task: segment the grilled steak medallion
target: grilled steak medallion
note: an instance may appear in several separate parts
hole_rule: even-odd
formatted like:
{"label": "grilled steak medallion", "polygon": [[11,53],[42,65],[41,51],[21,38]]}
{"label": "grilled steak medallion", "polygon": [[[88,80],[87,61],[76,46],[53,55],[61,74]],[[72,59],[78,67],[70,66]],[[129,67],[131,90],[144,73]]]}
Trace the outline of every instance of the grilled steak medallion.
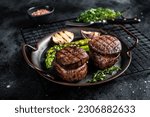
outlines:
{"label": "grilled steak medallion", "polygon": [[53,64],[54,64],[54,67],[60,77],[64,80],[69,81],[67,82],[72,82],[81,80],[86,76],[87,72],[87,62],[89,58],[88,54],[82,49],[78,47],[67,47],[65,48],[64,48],[56,53],[56,55],[55,60]]}
{"label": "grilled steak medallion", "polygon": [[81,66],[88,61],[89,57],[87,53],[82,49],[78,47],[74,47],[76,46],[72,47],[67,47],[61,50],[56,53],[56,62],[62,66],[63,67],[69,69],[73,69],[77,68]]}
{"label": "grilled steak medallion", "polygon": [[122,49],[121,44],[121,43],[116,37],[109,35],[102,35],[96,38],[91,40],[89,43],[90,48],[96,52],[103,54],[115,54],[120,53],[121,49]]}
{"label": "grilled steak medallion", "polygon": [[114,65],[117,61],[120,55],[121,50],[122,48],[121,43],[117,38],[110,35],[102,35],[97,38],[90,40],[89,44],[90,50],[90,55],[92,59],[94,62],[95,66],[99,67],[101,69],[105,69],[110,67]]}

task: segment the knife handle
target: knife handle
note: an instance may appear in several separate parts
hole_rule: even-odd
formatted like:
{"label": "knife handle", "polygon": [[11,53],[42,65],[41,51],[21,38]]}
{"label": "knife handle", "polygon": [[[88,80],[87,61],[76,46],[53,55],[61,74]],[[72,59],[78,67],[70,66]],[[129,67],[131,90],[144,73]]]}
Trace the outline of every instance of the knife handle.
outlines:
{"label": "knife handle", "polygon": [[141,19],[139,18],[125,18],[121,19],[109,20],[106,22],[113,24],[134,24],[142,22],[141,21]]}

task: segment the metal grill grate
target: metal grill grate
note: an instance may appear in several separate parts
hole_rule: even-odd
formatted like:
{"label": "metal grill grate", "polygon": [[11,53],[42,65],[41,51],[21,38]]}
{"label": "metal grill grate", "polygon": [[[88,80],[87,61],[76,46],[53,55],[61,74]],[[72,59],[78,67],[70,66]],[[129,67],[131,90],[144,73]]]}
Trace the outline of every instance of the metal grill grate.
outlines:
{"label": "metal grill grate", "polygon": [[[133,57],[132,62],[129,68],[126,72],[125,75],[132,74],[130,73],[135,73],[150,69],[150,61],[149,63],[150,56],[150,39],[143,34],[138,30],[137,30],[135,26],[131,25],[125,25],[126,28],[133,34],[138,37],[139,41],[139,45],[134,49],[132,53],[133,53]],[[22,28],[21,30],[23,38],[25,42],[26,43],[30,45],[35,46],[35,43],[40,39],[53,32],[66,27],[65,25],[65,21],[62,21],[54,23],[51,24],[41,25],[34,27]],[[112,25],[108,25],[101,27],[105,30],[109,30],[120,37],[126,44],[126,41],[128,45],[131,45],[132,43],[132,41],[130,41],[132,37],[129,36],[124,30],[119,27],[115,27]]]}
{"label": "metal grill grate", "polygon": [[26,43],[30,45],[35,46],[35,43],[40,39],[51,33],[60,29],[65,28],[65,26],[64,22],[58,22],[56,23],[43,25],[39,25],[35,27],[31,27],[23,28],[21,30],[22,35],[25,42]]}

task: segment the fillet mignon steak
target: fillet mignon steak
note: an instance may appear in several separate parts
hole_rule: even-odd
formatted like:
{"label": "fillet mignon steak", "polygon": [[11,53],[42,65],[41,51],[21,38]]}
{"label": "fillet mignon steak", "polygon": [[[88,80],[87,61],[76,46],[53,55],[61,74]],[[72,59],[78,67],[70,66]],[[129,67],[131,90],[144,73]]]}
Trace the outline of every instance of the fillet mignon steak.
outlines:
{"label": "fillet mignon steak", "polygon": [[78,47],[68,47],[64,48],[56,53],[55,61],[53,63],[55,69],[59,76],[64,80],[69,82],[73,82],[81,80],[86,77],[88,67],[87,64],[89,57],[87,53],[82,49]]}
{"label": "fillet mignon steak", "polygon": [[110,67],[114,65],[117,62],[120,55],[121,50],[122,48],[121,43],[116,37],[109,35],[102,35],[97,38],[90,40],[89,44],[90,50],[90,56],[94,62],[95,66],[96,66],[101,69],[105,69]]}

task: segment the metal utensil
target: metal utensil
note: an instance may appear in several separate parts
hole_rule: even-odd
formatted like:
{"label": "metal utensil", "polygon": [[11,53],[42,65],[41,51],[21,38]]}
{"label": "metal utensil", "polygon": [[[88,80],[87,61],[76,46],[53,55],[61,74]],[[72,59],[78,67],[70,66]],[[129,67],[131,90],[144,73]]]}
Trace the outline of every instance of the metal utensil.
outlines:
{"label": "metal utensil", "polygon": [[66,20],[65,25],[70,26],[76,26],[81,27],[94,25],[98,25],[111,24],[134,24],[142,22],[141,21],[141,19],[139,18],[126,18],[128,19],[124,18],[123,19],[119,19],[109,20],[104,20],[96,22],[82,23],[80,23],[72,21],[67,21]]}

